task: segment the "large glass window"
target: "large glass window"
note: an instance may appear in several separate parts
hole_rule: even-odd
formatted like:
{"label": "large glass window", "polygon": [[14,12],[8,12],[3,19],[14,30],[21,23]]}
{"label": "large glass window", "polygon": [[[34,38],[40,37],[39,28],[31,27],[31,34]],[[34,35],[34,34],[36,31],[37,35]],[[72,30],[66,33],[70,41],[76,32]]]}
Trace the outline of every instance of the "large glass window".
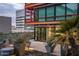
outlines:
{"label": "large glass window", "polygon": [[47,16],[46,20],[49,21],[50,21],[54,20],[54,16],[53,18],[54,14],[54,7],[47,7]]}
{"label": "large glass window", "polygon": [[39,18],[39,21],[45,21],[45,18]]}
{"label": "large glass window", "polygon": [[39,8],[39,21],[45,21],[45,8],[41,8],[40,10]]}
{"label": "large glass window", "polygon": [[[50,21],[55,20],[54,16],[55,18],[56,16],[56,20],[65,20],[65,14],[65,10],[67,13],[66,14],[69,15],[76,14],[77,12],[77,3],[68,3],[66,6],[67,9],[65,9],[65,4],[56,5],[56,9],[55,11],[54,6],[48,7],[47,6],[45,11],[45,8],[41,8],[37,9],[38,10],[34,12],[36,12],[35,15],[35,20],[38,21]],[[68,20],[70,17],[67,17]],[[56,14],[56,15],[53,14],[57,13]],[[45,14],[45,12],[46,12],[46,13]],[[45,19],[45,17],[46,17],[46,18]]]}
{"label": "large glass window", "polygon": [[45,17],[45,8],[41,8],[40,10],[39,8],[39,19],[41,17]]}
{"label": "large glass window", "polygon": [[47,10],[47,17],[54,16],[54,7],[48,7]]}
{"label": "large glass window", "polygon": [[51,18],[47,18],[47,21],[51,21],[55,19],[52,17]]}
{"label": "large glass window", "polygon": [[63,5],[56,6],[56,16],[65,15],[65,4],[61,4]]}
{"label": "large glass window", "polygon": [[46,28],[35,28],[35,40],[44,41],[46,40]]}
{"label": "large glass window", "polygon": [[68,3],[67,6],[67,14],[76,14],[77,12],[77,3]]}
{"label": "large glass window", "polygon": [[37,9],[33,12],[35,12],[35,21],[38,21],[38,16],[39,12],[38,11],[40,10]]}
{"label": "large glass window", "polygon": [[65,20],[65,17],[56,17],[56,20]]}

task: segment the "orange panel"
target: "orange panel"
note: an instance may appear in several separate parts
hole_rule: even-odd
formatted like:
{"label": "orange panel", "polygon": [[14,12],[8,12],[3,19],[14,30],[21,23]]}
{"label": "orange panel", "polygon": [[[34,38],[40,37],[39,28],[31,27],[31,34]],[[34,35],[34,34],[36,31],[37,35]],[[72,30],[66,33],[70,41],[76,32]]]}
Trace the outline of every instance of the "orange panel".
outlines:
{"label": "orange panel", "polygon": [[25,8],[32,9],[35,7],[39,6],[40,5],[45,3],[26,3],[25,6]]}
{"label": "orange panel", "polygon": [[57,21],[52,21],[54,22],[30,22],[25,24],[33,25],[44,24],[59,24],[61,22]]}

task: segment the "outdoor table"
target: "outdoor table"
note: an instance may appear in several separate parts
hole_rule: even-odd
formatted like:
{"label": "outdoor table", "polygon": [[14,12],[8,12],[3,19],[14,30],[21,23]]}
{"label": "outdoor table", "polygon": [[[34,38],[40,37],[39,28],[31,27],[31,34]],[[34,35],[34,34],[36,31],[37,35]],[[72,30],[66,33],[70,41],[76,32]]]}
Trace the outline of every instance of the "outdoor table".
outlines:
{"label": "outdoor table", "polygon": [[4,56],[8,56],[12,54],[13,50],[13,48],[11,47],[6,47],[8,48],[4,48],[0,49],[0,55]]}

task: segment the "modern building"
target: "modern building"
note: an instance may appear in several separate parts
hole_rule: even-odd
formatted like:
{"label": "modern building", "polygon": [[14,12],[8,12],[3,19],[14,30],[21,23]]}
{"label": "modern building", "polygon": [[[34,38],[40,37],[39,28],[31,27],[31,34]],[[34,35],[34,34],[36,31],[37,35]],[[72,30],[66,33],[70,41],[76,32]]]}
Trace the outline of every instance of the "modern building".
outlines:
{"label": "modern building", "polygon": [[12,28],[11,27],[12,33],[14,33],[18,32],[16,28],[17,27],[13,25],[11,26]]}
{"label": "modern building", "polygon": [[[14,31],[19,32],[34,32],[33,27],[31,26],[29,26],[26,24],[25,23],[25,10],[23,9],[21,10],[17,10],[16,13],[16,30]],[[28,17],[30,16],[26,16],[27,17]]]}
{"label": "modern building", "polygon": [[24,10],[17,10],[16,13],[16,28],[22,30],[24,30],[24,18],[25,20],[24,15]]}
{"label": "modern building", "polygon": [[[33,17],[34,17],[33,19],[31,15],[31,20],[30,18],[28,22],[26,18],[25,21],[26,19],[26,24],[31,25],[33,26],[34,24],[34,36],[35,40],[41,40],[45,41],[49,39],[51,38],[49,37],[53,37],[52,36],[55,32],[57,30],[60,28],[61,28],[59,24],[60,24],[60,22],[74,17],[79,16],[79,4],[77,3],[29,3],[27,4],[26,2],[25,7],[25,9],[27,9],[31,11],[30,13],[34,15]],[[27,14],[27,10],[25,13],[25,17]],[[33,10],[33,14],[32,12]]]}
{"label": "modern building", "polygon": [[10,33],[11,31],[11,17],[1,16],[0,17],[0,32],[3,33]]}

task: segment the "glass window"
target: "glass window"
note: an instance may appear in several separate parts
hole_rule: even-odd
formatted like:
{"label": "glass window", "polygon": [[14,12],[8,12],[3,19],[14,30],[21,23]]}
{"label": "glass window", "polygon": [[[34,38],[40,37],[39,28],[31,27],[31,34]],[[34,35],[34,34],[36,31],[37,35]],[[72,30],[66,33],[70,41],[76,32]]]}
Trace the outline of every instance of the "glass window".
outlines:
{"label": "glass window", "polygon": [[26,19],[31,19],[31,17],[30,16],[26,16]]}
{"label": "glass window", "polygon": [[41,17],[45,17],[45,8],[41,8],[40,10],[39,8],[39,19]]}
{"label": "glass window", "polygon": [[[47,7],[47,19],[46,17],[47,21],[51,21],[55,19],[54,18],[50,16],[54,16],[54,7]],[[48,18],[49,17],[51,18]]]}
{"label": "glass window", "polygon": [[45,21],[45,18],[39,18],[39,21]]}
{"label": "glass window", "polygon": [[56,6],[56,16],[65,15],[65,4],[61,4],[63,5]]}
{"label": "glass window", "polygon": [[54,7],[48,7],[47,10],[47,17],[54,16]]}
{"label": "glass window", "polygon": [[56,17],[56,20],[65,20],[65,17]]}
{"label": "glass window", "polygon": [[24,24],[16,24],[16,26],[24,26]]}
{"label": "glass window", "polygon": [[67,6],[67,14],[76,14],[77,12],[77,3],[68,3]]}
{"label": "glass window", "polygon": [[55,19],[53,18],[47,18],[47,21],[51,21]]}
{"label": "glass window", "polygon": [[35,21],[38,21],[38,10],[39,9],[35,10]]}
{"label": "glass window", "polygon": [[[17,19],[24,19],[24,17],[17,17]],[[27,17],[26,16],[26,18],[27,18]]]}

